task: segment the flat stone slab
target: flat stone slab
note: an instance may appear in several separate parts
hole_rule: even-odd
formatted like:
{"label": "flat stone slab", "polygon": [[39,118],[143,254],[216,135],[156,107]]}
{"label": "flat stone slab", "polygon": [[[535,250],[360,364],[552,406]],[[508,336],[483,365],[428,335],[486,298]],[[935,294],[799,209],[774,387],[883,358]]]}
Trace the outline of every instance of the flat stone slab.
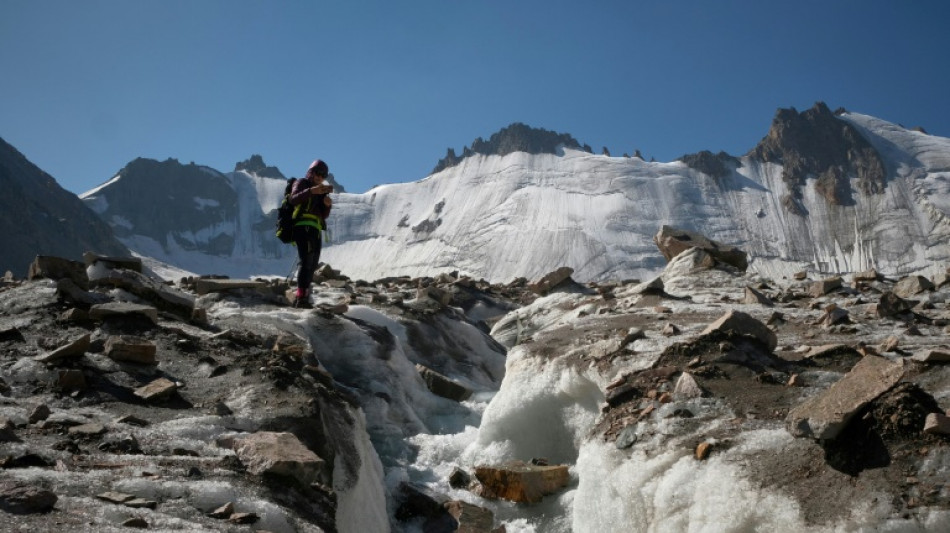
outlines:
{"label": "flat stone slab", "polygon": [[205,279],[203,278],[196,281],[196,291],[199,295],[203,295],[214,292],[220,292],[235,289],[262,289],[268,287],[265,282],[246,280],[218,279]]}
{"label": "flat stone slab", "polygon": [[325,461],[307,447],[293,433],[279,432],[257,432],[234,442],[234,448],[238,457],[247,468],[248,472],[254,475],[268,474],[293,478],[307,485],[319,480]]}
{"label": "flat stone slab", "polygon": [[143,305],[121,302],[113,302],[91,306],[89,313],[89,318],[95,320],[103,320],[108,318],[135,315],[140,315],[146,317],[154,323],[158,324],[158,310],[154,307]]}
{"label": "flat stone slab", "polygon": [[950,363],[950,349],[929,349],[914,354],[913,359],[921,362],[930,363]]}
{"label": "flat stone slab", "polygon": [[59,361],[64,359],[78,357],[82,356],[89,348],[91,344],[91,334],[86,334],[52,351],[37,357],[34,359],[40,362],[50,363]]}
{"label": "flat stone slab", "polygon": [[876,356],[865,356],[840,380],[827,389],[791,410],[786,419],[787,430],[794,436],[824,440],[833,439],[844,429],[853,416],[865,406],[898,383],[905,373],[904,364]]}
{"label": "flat stone slab", "polygon": [[150,383],[134,391],[134,395],[146,401],[158,401],[169,397],[177,391],[177,385],[166,378],[158,378]]}

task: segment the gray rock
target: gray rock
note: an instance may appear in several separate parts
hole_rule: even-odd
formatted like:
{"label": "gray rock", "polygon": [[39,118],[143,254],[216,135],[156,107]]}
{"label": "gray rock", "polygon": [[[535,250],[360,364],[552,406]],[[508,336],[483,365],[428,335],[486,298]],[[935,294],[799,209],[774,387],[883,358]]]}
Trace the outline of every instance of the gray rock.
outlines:
{"label": "gray rock", "polygon": [[416,368],[428,388],[432,393],[445,398],[460,402],[467,400],[473,393],[470,389],[443,375],[421,364],[417,364]]}
{"label": "gray rock", "polygon": [[142,259],[134,256],[104,256],[91,252],[86,251],[83,255],[84,262],[87,267],[102,263],[108,268],[113,269],[117,268],[135,271],[142,274]]}
{"label": "gray rock", "polygon": [[869,355],[861,359],[843,378],[821,393],[809,399],[791,410],[786,418],[786,426],[791,435],[822,440],[833,439],[844,429],[853,416],[869,403],[896,385],[904,375],[904,366],[902,362],[893,362],[885,358]]}
{"label": "gray rock", "polygon": [[0,481],[0,510],[13,514],[31,514],[47,512],[53,509],[58,499],[54,493],[48,490],[29,486],[9,480]]}
{"label": "gray rock", "polygon": [[702,397],[706,393],[691,374],[687,372],[683,372],[677,381],[673,391],[673,397],[678,400],[683,400]]}
{"label": "gray rock", "polygon": [[35,407],[30,413],[28,417],[28,423],[33,424],[45,420],[50,416],[51,412],[50,408],[45,404],[40,404]]}
{"label": "gray rock", "polygon": [[115,317],[134,316],[141,316],[146,318],[156,324],[158,323],[158,312],[156,308],[151,306],[121,302],[112,302],[92,306],[89,312],[89,318],[95,320],[104,320]]}
{"label": "gray rock", "polygon": [[619,434],[615,443],[616,448],[621,449],[627,449],[637,442],[638,438],[637,429],[637,424],[633,424],[625,427]]}

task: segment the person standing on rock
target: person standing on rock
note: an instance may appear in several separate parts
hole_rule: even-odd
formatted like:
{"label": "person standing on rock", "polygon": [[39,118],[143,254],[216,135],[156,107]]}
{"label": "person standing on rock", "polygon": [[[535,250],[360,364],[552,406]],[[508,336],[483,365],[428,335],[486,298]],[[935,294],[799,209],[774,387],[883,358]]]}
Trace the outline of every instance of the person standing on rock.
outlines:
{"label": "person standing on rock", "polygon": [[333,205],[329,194],[334,188],[324,182],[328,175],[328,165],[318,158],[310,166],[304,178],[296,181],[293,186],[290,197],[290,203],[295,206],[293,217],[294,221],[293,238],[299,256],[299,268],[297,276],[297,286],[293,306],[297,308],[313,308],[310,299],[310,288],[316,267],[318,266],[322,244],[321,232],[326,229],[326,220]]}

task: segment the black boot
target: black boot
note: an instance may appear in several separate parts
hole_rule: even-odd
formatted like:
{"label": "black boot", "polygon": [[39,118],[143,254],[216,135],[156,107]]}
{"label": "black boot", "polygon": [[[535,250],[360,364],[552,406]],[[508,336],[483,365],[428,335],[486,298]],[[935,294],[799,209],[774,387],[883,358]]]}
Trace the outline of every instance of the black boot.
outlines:
{"label": "black boot", "polygon": [[293,305],[294,308],[305,309],[313,309],[313,306],[309,300],[309,296],[305,296],[301,298],[295,298]]}

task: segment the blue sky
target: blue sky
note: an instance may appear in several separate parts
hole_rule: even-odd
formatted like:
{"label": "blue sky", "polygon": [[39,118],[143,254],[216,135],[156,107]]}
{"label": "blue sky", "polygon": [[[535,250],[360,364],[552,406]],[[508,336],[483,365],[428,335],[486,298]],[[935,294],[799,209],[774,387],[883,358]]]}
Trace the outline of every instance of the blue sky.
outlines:
{"label": "blue sky", "polygon": [[568,134],[600,151],[605,145],[614,156],[640,149],[644,156],[666,162],[703,149],[742,155],[766,134],[778,107],[809,108],[817,101],[950,137],[950,48],[946,37],[950,3],[943,1],[572,1],[367,1],[131,0],[3,0],[0,9],[0,136],[69,190],[79,194],[103,182],[136,157],[194,162],[230,172],[236,163],[258,153],[289,176],[299,176],[316,156],[325,159],[338,180],[352,192],[363,192],[375,184],[412,181],[425,177],[450,146],[457,150],[516,121]]}

